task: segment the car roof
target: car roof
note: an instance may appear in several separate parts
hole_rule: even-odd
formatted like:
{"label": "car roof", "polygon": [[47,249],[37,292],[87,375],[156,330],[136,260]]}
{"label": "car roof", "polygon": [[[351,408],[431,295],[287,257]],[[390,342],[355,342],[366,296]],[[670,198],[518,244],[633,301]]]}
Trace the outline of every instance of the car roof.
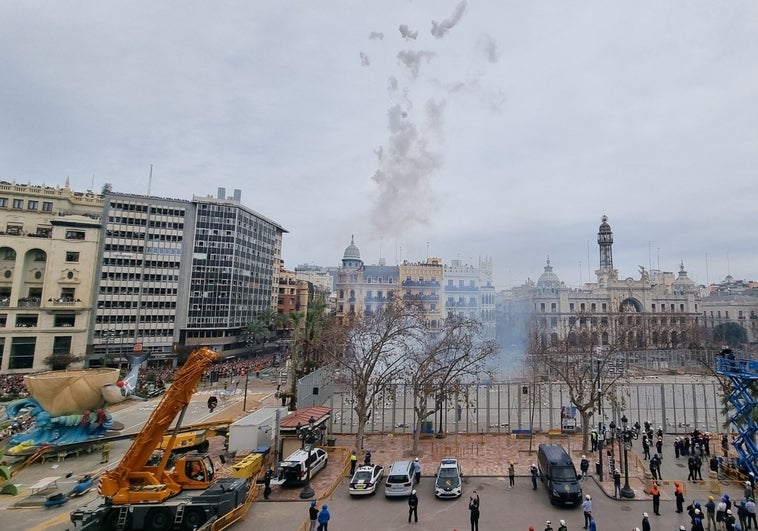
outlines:
{"label": "car roof", "polygon": [[452,467],[457,466],[458,462],[457,459],[453,458],[443,458],[440,463],[440,467]]}

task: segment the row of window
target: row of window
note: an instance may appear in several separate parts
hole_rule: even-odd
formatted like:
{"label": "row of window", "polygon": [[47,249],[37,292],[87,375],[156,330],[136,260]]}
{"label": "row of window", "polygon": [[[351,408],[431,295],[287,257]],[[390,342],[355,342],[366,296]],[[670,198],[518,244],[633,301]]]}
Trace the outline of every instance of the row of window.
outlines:
{"label": "row of window", "polygon": [[105,280],[126,281],[137,281],[141,280],[145,282],[178,282],[179,278],[179,275],[162,274],[149,274],[113,272],[103,272],[101,275],[101,279]]}
{"label": "row of window", "polygon": [[[40,207],[40,202],[37,200],[26,200],[26,210],[34,211],[38,211]],[[24,209],[24,200],[22,199],[14,198],[11,204],[13,209]],[[43,201],[42,204],[42,212],[53,212],[53,202]],[[5,197],[0,197],[0,208],[8,208],[9,202],[9,198]]]}
{"label": "row of window", "polygon": [[[14,326],[23,328],[30,327],[38,327],[39,314],[17,314]],[[53,327],[74,327],[76,318],[75,314],[59,314],[54,317]],[[0,314],[0,327],[6,327],[8,316],[7,314]]]}

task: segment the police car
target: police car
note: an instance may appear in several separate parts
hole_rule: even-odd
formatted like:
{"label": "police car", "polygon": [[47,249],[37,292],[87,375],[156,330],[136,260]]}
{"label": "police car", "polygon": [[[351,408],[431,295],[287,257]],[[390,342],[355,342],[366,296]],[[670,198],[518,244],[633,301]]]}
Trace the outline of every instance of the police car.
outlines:
{"label": "police car", "polygon": [[374,494],[383,477],[383,467],[375,464],[357,468],[349,484],[349,494],[353,496],[366,495]]}
{"label": "police car", "polygon": [[440,463],[437,473],[435,475],[435,496],[439,498],[456,498],[461,496],[462,490],[462,475],[459,463],[456,458],[443,458]]}

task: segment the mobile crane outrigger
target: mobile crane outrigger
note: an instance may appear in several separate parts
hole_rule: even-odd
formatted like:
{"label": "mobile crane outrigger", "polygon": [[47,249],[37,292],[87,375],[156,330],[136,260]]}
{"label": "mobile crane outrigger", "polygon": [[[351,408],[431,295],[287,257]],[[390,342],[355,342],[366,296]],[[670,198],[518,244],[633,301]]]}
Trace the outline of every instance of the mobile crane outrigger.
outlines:
{"label": "mobile crane outrigger", "polygon": [[181,424],[184,414],[198,383],[205,371],[219,355],[204,347],[193,352],[177,374],[174,381],[118,465],[101,476],[98,487],[100,498],[71,512],[70,517],[73,524],[83,530],[135,530],[162,531],[170,529],[196,530],[208,522],[219,520],[235,521],[243,517],[254,496],[255,482],[248,478],[217,478],[213,463],[207,454],[187,454],[178,458],[172,470],[166,470],[171,452],[165,452],[159,464],[151,467],[148,462],[174,420],[179,415],[177,426]]}

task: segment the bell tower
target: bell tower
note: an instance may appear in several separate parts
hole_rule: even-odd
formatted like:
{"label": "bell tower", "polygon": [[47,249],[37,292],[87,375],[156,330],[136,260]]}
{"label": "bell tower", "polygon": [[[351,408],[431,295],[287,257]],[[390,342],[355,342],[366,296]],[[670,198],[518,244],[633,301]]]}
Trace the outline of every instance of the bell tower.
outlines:
{"label": "bell tower", "polygon": [[613,236],[610,225],[607,223],[608,217],[603,214],[599,230],[597,240],[599,247],[599,266],[600,270],[613,270],[612,246],[613,242]]}

